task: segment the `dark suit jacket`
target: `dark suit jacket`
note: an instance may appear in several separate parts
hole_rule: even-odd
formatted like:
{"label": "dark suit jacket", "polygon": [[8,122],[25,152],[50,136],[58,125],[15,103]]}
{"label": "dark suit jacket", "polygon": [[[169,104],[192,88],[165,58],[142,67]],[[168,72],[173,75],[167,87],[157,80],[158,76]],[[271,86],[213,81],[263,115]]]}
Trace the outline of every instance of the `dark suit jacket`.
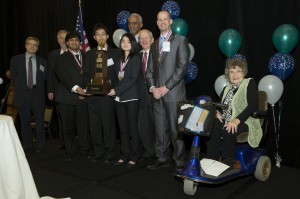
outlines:
{"label": "dark suit jacket", "polygon": [[150,62],[148,62],[147,73],[147,79],[148,89],[152,86],[158,87],[166,85],[166,86],[170,91],[162,99],[167,102],[172,102],[181,101],[186,99],[186,93],[185,88],[184,77],[187,71],[189,62],[189,53],[188,42],[186,37],[172,33],[169,39],[170,45],[170,52],[163,52],[160,57],[159,50],[159,38],[152,44],[151,49],[152,58]]}
{"label": "dark suit jacket", "polygon": [[[19,107],[23,106],[25,102],[24,98],[28,95],[27,81],[26,64],[26,60],[25,53],[18,55],[12,57],[11,62],[10,68],[11,72],[11,77],[14,83],[14,106]],[[35,91],[36,91],[36,96],[39,102],[40,103],[36,105],[43,107],[45,104],[45,84],[47,77],[47,65],[46,60],[38,56],[36,56],[36,61],[37,67]]]}
{"label": "dark suit jacket", "polygon": [[[151,99],[152,93],[150,93],[148,88],[147,86],[146,77],[144,76],[142,67],[141,65],[139,80],[139,86],[140,104],[140,108],[145,108],[147,104],[147,103],[151,102]],[[152,58],[152,57],[151,53],[149,53],[147,62],[149,66],[149,62]],[[143,52],[141,52],[140,54],[140,58],[142,61],[143,57]]]}
{"label": "dark suit jacket", "polygon": [[[84,85],[86,86],[95,75],[96,61],[96,52],[97,48],[93,48],[86,53],[86,62],[84,66]],[[114,64],[110,66],[108,66],[108,78],[111,80],[113,88],[116,83],[117,79],[117,78],[115,75],[115,67],[118,66],[119,60],[120,55],[118,50],[110,47],[109,46],[107,50],[108,60],[111,59],[112,59]],[[98,99],[96,98],[100,96],[92,96],[87,98],[87,102],[92,102]]]}
{"label": "dark suit jacket", "polygon": [[[74,86],[77,85],[83,88],[84,88],[83,78],[83,74],[82,70],[78,64],[77,63],[72,53],[68,51],[58,57],[55,62],[55,73],[59,81],[59,84],[57,88],[57,95],[56,100],[57,102],[72,105],[76,105],[79,98],[77,94],[71,91]],[[85,60],[85,55],[86,54],[82,53],[82,62],[84,66]]]}
{"label": "dark suit jacket", "polygon": [[55,65],[55,61],[58,56],[60,56],[60,53],[61,49],[57,49],[52,51],[48,54],[48,61],[47,59],[48,65],[48,71],[47,88],[47,92],[50,93],[54,93],[54,100],[56,97],[58,83],[58,80],[55,74],[54,67]]}
{"label": "dark suit jacket", "polygon": [[[124,69],[124,77],[122,80],[118,80],[114,89],[119,97],[120,97],[120,101],[123,101],[133,99],[139,99],[138,80],[140,74],[140,70],[142,62],[140,57],[138,54],[134,54],[128,61]],[[120,64],[121,60],[119,60],[115,68],[115,75],[117,78],[120,70]]]}

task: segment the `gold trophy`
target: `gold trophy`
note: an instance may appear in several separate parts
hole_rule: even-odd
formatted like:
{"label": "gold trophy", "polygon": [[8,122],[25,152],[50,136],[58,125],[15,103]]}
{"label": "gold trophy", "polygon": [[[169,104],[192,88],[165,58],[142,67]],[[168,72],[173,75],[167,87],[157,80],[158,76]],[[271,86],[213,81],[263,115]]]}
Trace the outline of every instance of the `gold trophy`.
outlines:
{"label": "gold trophy", "polygon": [[88,94],[105,95],[110,92],[112,86],[111,85],[111,81],[108,77],[107,58],[107,51],[101,49],[105,49],[105,44],[104,42],[100,42],[99,46],[100,48],[100,50],[96,50],[96,59],[95,74],[94,78],[91,79],[91,83],[89,83],[87,84],[86,91]]}

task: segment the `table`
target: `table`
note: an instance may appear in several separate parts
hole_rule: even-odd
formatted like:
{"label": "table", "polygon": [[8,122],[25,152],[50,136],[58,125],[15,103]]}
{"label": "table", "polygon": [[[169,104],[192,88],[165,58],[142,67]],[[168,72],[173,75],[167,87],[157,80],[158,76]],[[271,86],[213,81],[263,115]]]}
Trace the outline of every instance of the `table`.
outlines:
{"label": "table", "polygon": [[9,116],[4,115],[0,115],[0,199],[38,199],[40,198],[38,193],[26,158],[13,122],[13,119]]}

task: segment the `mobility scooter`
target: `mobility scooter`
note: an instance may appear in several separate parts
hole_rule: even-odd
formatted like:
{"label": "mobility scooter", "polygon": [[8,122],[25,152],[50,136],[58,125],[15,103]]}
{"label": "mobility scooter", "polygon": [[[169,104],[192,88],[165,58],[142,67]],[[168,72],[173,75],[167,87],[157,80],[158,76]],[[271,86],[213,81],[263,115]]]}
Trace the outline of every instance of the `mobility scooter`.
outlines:
{"label": "mobility scooter", "polygon": [[[179,130],[193,136],[193,142],[190,151],[189,159],[183,169],[178,169],[175,175],[183,180],[184,186],[183,184],[184,193],[188,195],[194,195],[196,192],[198,184],[202,183],[209,184],[219,184],[239,177],[254,174],[256,180],[265,181],[269,178],[271,171],[271,162],[265,149],[261,148],[254,148],[242,142],[247,142],[247,131],[238,136],[237,141],[239,142],[235,154],[235,158],[241,163],[241,169],[229,168],[219,175],[215,176],[207,174],[203,171],[199,158],[200,152],[200,140],[201,136],[209,136],[214,121],[216,108],[223,108],[227,105],[211,102],[210,97],[206,96],[201,101],[201,96],[197,99],[199,100],[182,102],[178,103],[178,107],[179,117],[181,121],[178,126]],[[267,115],[267,96],[265,92],[259,90],[259,107],[257,112],[253,113],[253,117],[257,117],[261,119],[261,124],[263,127],[267,127],[267,120],[265,119]],[[193,117],[195,107],[207,112],[204,124],[203,129],[197,129],[187,128],[191,119]],[[201,116],[199,116],[199,121],[201,120]]]}

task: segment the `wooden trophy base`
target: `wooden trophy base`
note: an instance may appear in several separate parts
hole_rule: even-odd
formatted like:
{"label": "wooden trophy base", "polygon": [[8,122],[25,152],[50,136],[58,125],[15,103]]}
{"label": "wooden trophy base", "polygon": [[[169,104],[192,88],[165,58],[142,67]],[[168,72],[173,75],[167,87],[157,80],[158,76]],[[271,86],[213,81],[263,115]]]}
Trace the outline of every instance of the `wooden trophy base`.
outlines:
{"label": "wooden trophy base", "polygon": [[102,95],[107,95],[109,93],[112,88],[111,83],[109,82],[105,82],[103,83],[88,83],[86,88],[86,92],[87,94]]}

